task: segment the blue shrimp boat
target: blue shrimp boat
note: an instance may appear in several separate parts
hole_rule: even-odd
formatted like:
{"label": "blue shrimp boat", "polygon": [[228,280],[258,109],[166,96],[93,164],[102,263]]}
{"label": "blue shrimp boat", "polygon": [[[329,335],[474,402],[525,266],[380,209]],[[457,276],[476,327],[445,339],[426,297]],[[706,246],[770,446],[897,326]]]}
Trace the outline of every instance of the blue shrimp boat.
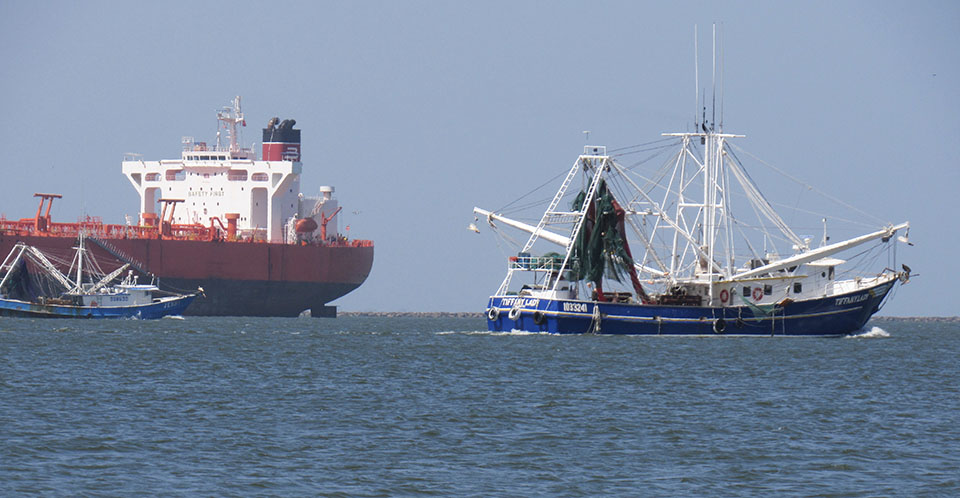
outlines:
{"label": "blue shrimp boat", "polygon": [[[743,336],[841,336],[858,332],[879,309],[897,284],[909,281],[911,269],[904,264],[901,271],[878,265],[881,260],[896,267],[896,243],[908,243],[909,223],[879,223],[871,232],[834,243],[827,234],[828,214],[822,215],[823,235],[818,246],[792,230],[762,193],[738,157],[731,140],[743,136],[728,134],[705,118],[694,125],[695,132],[667,133],[645,150],[658,154],[663,150],[675,150],[656,170],[644,170],[639,163],[625,166],[620,160],[637,149],[618,155],[608,154],[604,146],[587,146],[572,165],[536,226],[485,209],[474,208],[476,223],[483,219],[497,232],[502,224],[531,234],[515,256],[509,258],[506,278],[489,300],[486,313],[489,330],[565,334],[731,335]],[[857,250],[853,269],[839,256]],[[747,206],[734,208],[734,201],[744,201]],[[864,266],[862,255],[871,256]]]}
{"label": "blue shrimp boat", "polygon": [[130,267],[128,263],[105,275],[100,274],[98,265],[84,246],[84,239],[81,235],[75,257],[67,274],[76,275],[74,281],[62,273],[47,255],[36,248],[22,243],[17,243],[0,266],[0,316],[43,318],[123,318],[156,319],[171,315],[181,315],[202,290],[186,294],[165,293],[155,284],[140,284],[131,270],[119,285],[110,284]]}

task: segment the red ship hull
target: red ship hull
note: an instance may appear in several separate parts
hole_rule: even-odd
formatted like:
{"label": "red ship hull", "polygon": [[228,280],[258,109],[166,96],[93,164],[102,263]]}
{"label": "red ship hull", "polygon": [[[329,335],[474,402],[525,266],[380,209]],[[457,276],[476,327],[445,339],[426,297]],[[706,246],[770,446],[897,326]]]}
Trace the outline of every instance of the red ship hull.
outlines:
{"label": "red ship hull", "polygon": [[[128,261],[159,277],[161,288],[172,290],[192,290],[202,286],[207,297],[198,299],[186,310],[188,315],[239,316],[296,316],[308,309],[313,316],[335,316],[337,308],[326,305],[361,285],[370,273],[373,260],[373,246],[352,244],[336,245],[302,245],[247,242],[208,241],[136,238],[101,238],[88,245],[105,271],[110,271]],[[76,243],[75,237],[0,234],[0,255],[7,255],[16,242],[22,241],[43,251],[68,260]]]}

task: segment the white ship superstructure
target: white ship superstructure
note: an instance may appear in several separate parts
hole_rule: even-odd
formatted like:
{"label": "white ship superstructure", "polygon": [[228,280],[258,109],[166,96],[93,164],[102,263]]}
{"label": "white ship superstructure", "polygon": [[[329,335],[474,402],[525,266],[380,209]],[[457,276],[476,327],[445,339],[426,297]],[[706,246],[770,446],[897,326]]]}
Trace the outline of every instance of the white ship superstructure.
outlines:
{"label": "white ship superstructure", "polygon": [[273,118],[263,132],[262,157],[259,161],[253,148],[245,148],[238,142],[237,127],[246,125],[240,105],[240,97],[236,97],[232,105],[218,111],[218,119],[227,131],[226,143],[221,143],[219,131],[216,144],[212,146],[189,137],[183,137],[180,159],[145,161],[137,154],[127,154],[122,164],[122,170],[140,195],[141,222],[145,225],[169,224],[232,227],[238,239],[244,239],[292,243],[317,240],[324,236],[331,237],[337,233],[337,201],[332,198],[333,187],[321,187],[319,197],[305,197],[299,192],[302,167],[300,152],[300,130],[292,129],[296,121]]}

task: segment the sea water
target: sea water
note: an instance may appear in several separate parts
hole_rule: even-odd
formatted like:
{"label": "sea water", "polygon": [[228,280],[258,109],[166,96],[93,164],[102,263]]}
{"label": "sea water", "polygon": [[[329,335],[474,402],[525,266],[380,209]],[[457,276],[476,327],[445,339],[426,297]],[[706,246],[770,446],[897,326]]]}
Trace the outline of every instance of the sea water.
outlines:
{"label": "sea water", "polygon": [[51,321],[0,318],[0,495],[407,496],[958,496],[960,485],[960,323],[874,322],[853,338],[721,338],[562,336],[486,333],[484,320],[460,318],[406,318],[272,319],[190,317],[152,321]]}

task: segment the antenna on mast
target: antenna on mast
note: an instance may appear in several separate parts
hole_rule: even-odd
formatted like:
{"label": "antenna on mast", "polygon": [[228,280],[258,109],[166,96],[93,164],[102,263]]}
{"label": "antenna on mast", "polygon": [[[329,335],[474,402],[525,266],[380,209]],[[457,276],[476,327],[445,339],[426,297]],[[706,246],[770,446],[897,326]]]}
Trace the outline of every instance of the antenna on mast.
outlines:
{"label": "antenna on mast", "polygon": [[724,95],[725,91],[724,86],[724,54],[723,31],[723,24],[721,21],[720,28],[721,26],[720,41],[720,98],[721,102],[720,109],[720,131],[722,132],[723,128],[724,104]]}
{"label": "antenna on mast", "polygon": [[699,122],[698,117],[700,109],[700,99],[698,59],[698,28],[695,23],[694,30],[695,54],[695,97],[694,130],[699,129]]}
{"label": "antenna on mast", "polygon": [[[702,116],[701,127],[703,132],[707,132],[708,130],[706,124],[706,118],[705,116],[706,112],[706,108],[705,104],[704,104],[702,108]],[[702,90],[702,100],[705,102],[705,90],[706,89]]]}
{"label": "antenna on mast", "polygon": [[716,123],[716,22],[713,25],[713,36],[712,59],[712,84],[713,88],[712,103],[712,107],[711,130],[713,130]]}

